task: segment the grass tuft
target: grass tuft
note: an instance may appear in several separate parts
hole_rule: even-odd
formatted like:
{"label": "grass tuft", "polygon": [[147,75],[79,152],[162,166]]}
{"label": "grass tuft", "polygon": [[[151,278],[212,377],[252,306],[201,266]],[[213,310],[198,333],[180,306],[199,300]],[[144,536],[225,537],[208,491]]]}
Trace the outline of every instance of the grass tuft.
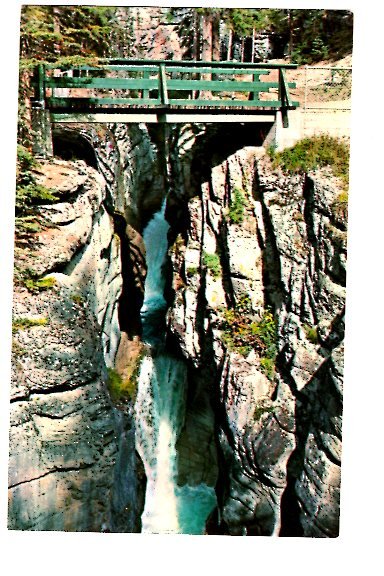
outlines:
{"label": "grass tuft", "polygon": [[339,177],[347,187],[349,179],[349,147],[346,143],[339,139],[325,134],[302,139],[293,146],[277,153],[272,147],[268,149],[268,153],[272,161],[274,168],[279,167],[284,171],[291,174],[300,173],[304,173],[327,166],[330,166],[335,176]]}

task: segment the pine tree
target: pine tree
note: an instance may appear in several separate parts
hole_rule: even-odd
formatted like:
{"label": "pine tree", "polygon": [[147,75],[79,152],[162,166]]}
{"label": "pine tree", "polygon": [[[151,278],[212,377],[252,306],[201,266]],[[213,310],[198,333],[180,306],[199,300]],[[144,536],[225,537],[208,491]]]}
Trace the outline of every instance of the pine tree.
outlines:
{"label": "pine tree", "polygon": [[20,59],[18,136],[20,143],[30,146],[31,130],[30,106],[29,101],[32,94],[30,84],[32,70],[36,64],[43,63],[56,64],[61,66],[95,62],[99,57],[106,57],[110,55],[111,38],[113,31],[119,28],[119,23],[115,17],[116,9],[111,7],[99,6],[50,6],[24,5],[21,12],[20,33]]}

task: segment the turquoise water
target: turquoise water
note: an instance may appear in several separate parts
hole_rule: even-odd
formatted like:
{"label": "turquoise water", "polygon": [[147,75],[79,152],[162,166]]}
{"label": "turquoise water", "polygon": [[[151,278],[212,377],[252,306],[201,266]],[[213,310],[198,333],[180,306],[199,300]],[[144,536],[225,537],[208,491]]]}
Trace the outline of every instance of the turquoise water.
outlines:
{"label": "turquoise water", "polygon": [[165,281],[163,272],[168,248],[167,234],[170,227],[165,219],[165,204],[162,210],[154,215],[143,234],[147,256],[147,273],[143,307],[141,312],[144,338],[152,348],[152,353],[143,358],[139,378],[136,405],[136,446],[144,465],[147,479],[147,484],[144,510],[142,516],[142,533],[204,534],[206,518],[217,504],[214,489],[204,484],[193,487],[187,485],[180,487],[176,485],[177,471],[177,460],[176,443],[184,422],[186,394],[187,390],[187,370],[184,362],[165,353],[158,354],[156,350],[157,344],[163,340],[164,334],[159,333],[161,324],[159,318],[166,307],[164,296]]}
{"label": "turquoise water", "polygon": [[214,487],[210,487],[205,484],[192,487],[188,485],[181,487],[176,487],[175,491],[177,500],[177,505],[178,521],[180,533],[196,535],[204,534],[206,521],[209,515],[215,507],[217,503]]}

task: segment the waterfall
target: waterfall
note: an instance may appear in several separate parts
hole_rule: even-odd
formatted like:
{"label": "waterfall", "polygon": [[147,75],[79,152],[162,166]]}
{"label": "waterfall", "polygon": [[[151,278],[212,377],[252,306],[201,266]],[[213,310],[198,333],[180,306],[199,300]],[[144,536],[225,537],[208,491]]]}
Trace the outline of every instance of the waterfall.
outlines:
{"label": "waterfall", "polygon": [[[143,338],[149,346],[151,351],[142,361],[138,382],[138,390],[136,402],[136,446],[144,465],[147,481],[145,505],[142,517],[142,533],[174,533],[203,534],[207,516],[216,505],[214,489],[205,485],[193,486],[177,486],[177,459],[176,442],[184,422],[185,407],[187,387],[187,371],[185,363],[164,351],[166,301],[164,297],[165,279],[164,269],[167,257],[168,243],[167,237],[169,225],[165,218],[165,201],[161,210],[156,213],[145,229],[143,235],[147,257],[147,273],[142,311]],[[159,354],[159,343],[163,351]]]}
{"label": "waterfall", "polygon": [[145,285],[144,300],[140,315],[145,316],[148,312],[156,310],[164,310],[166,306],[166,302],[164,297],[165,279],[163,269],[168,248],[168,240],[167,235],[170,227],[165,217],[166,200],[164,200],[160,211],[156,213],[145,228],[143,237],[146,249],[147,275]]}

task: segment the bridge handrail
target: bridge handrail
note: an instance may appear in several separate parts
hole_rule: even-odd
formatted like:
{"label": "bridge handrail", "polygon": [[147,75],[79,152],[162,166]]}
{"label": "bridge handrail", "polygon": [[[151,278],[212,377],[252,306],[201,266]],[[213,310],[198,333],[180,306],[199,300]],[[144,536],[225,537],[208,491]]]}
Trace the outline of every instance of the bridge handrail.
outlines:
{"label": "bridge handrail", "polygon": [[[72,109],[100,106],[130,107],[135,106],[158,108],[176,107],[221,109],[239,107],[246,110],[271,108],[282,110],[283,123],[287,125],[287,110],[296,108],[300,103],[292,101],[288,90],[296,85],[286,80],[286,70],[297,68],[297,64],[285,63],[240,63],[231,61],[215,62],[184,60],[103,59],[92,65],[60,66],[53,64],[37,66],[34,77],[35,93],[35,101],[50,110],[65,109],[70,113]],[[126,97],[88,93],[86,97],[76,95],[72,93],[57,96],[56,89],[117,90],[128,91]],[[269,81],[265,78],[273,71],[278,71],[278,81]],[[129,73],[124,76],[103,76],[105,72],[118,72]],[[243,94],[249,92],[248,100],[233,96],[237,93]],[[65,76],[70,70],[77,71],[78,76]],[[276,91],[269,100],[266,96],[270,90]],[[243,75],[251,76],[251,80],[241,79]],[[131,93],[132,91],[140,91],[140,96]],[[214,93],[220,93],[220,98],[215,97]]]}
{"label": "bridge handrail", "polygon": [[[127,66],[131,65],[140,66],[155,66],[164,65],[167,67],[179,66],[184,68],[185,67],[193,66],[198,68],[206,66],[210,68],[215,68],[220,67],[225,68],[230,67],[254,69],[260,68],[277,69],[283,68],[286,69],[294,69],[298,67],[298,64],[294,63],[255,63],[232,61],[207,61],[185,60],[153,59],[109,58],[101,59],[100,57],[97,61],[96,66],[107,66],[112,65]],[[51,69],[67,67],[69,69],[78,68],[85,65],[75,66],[72,64],[62,66],[53,63],[51,64],[45,64],[45,67]]]}

